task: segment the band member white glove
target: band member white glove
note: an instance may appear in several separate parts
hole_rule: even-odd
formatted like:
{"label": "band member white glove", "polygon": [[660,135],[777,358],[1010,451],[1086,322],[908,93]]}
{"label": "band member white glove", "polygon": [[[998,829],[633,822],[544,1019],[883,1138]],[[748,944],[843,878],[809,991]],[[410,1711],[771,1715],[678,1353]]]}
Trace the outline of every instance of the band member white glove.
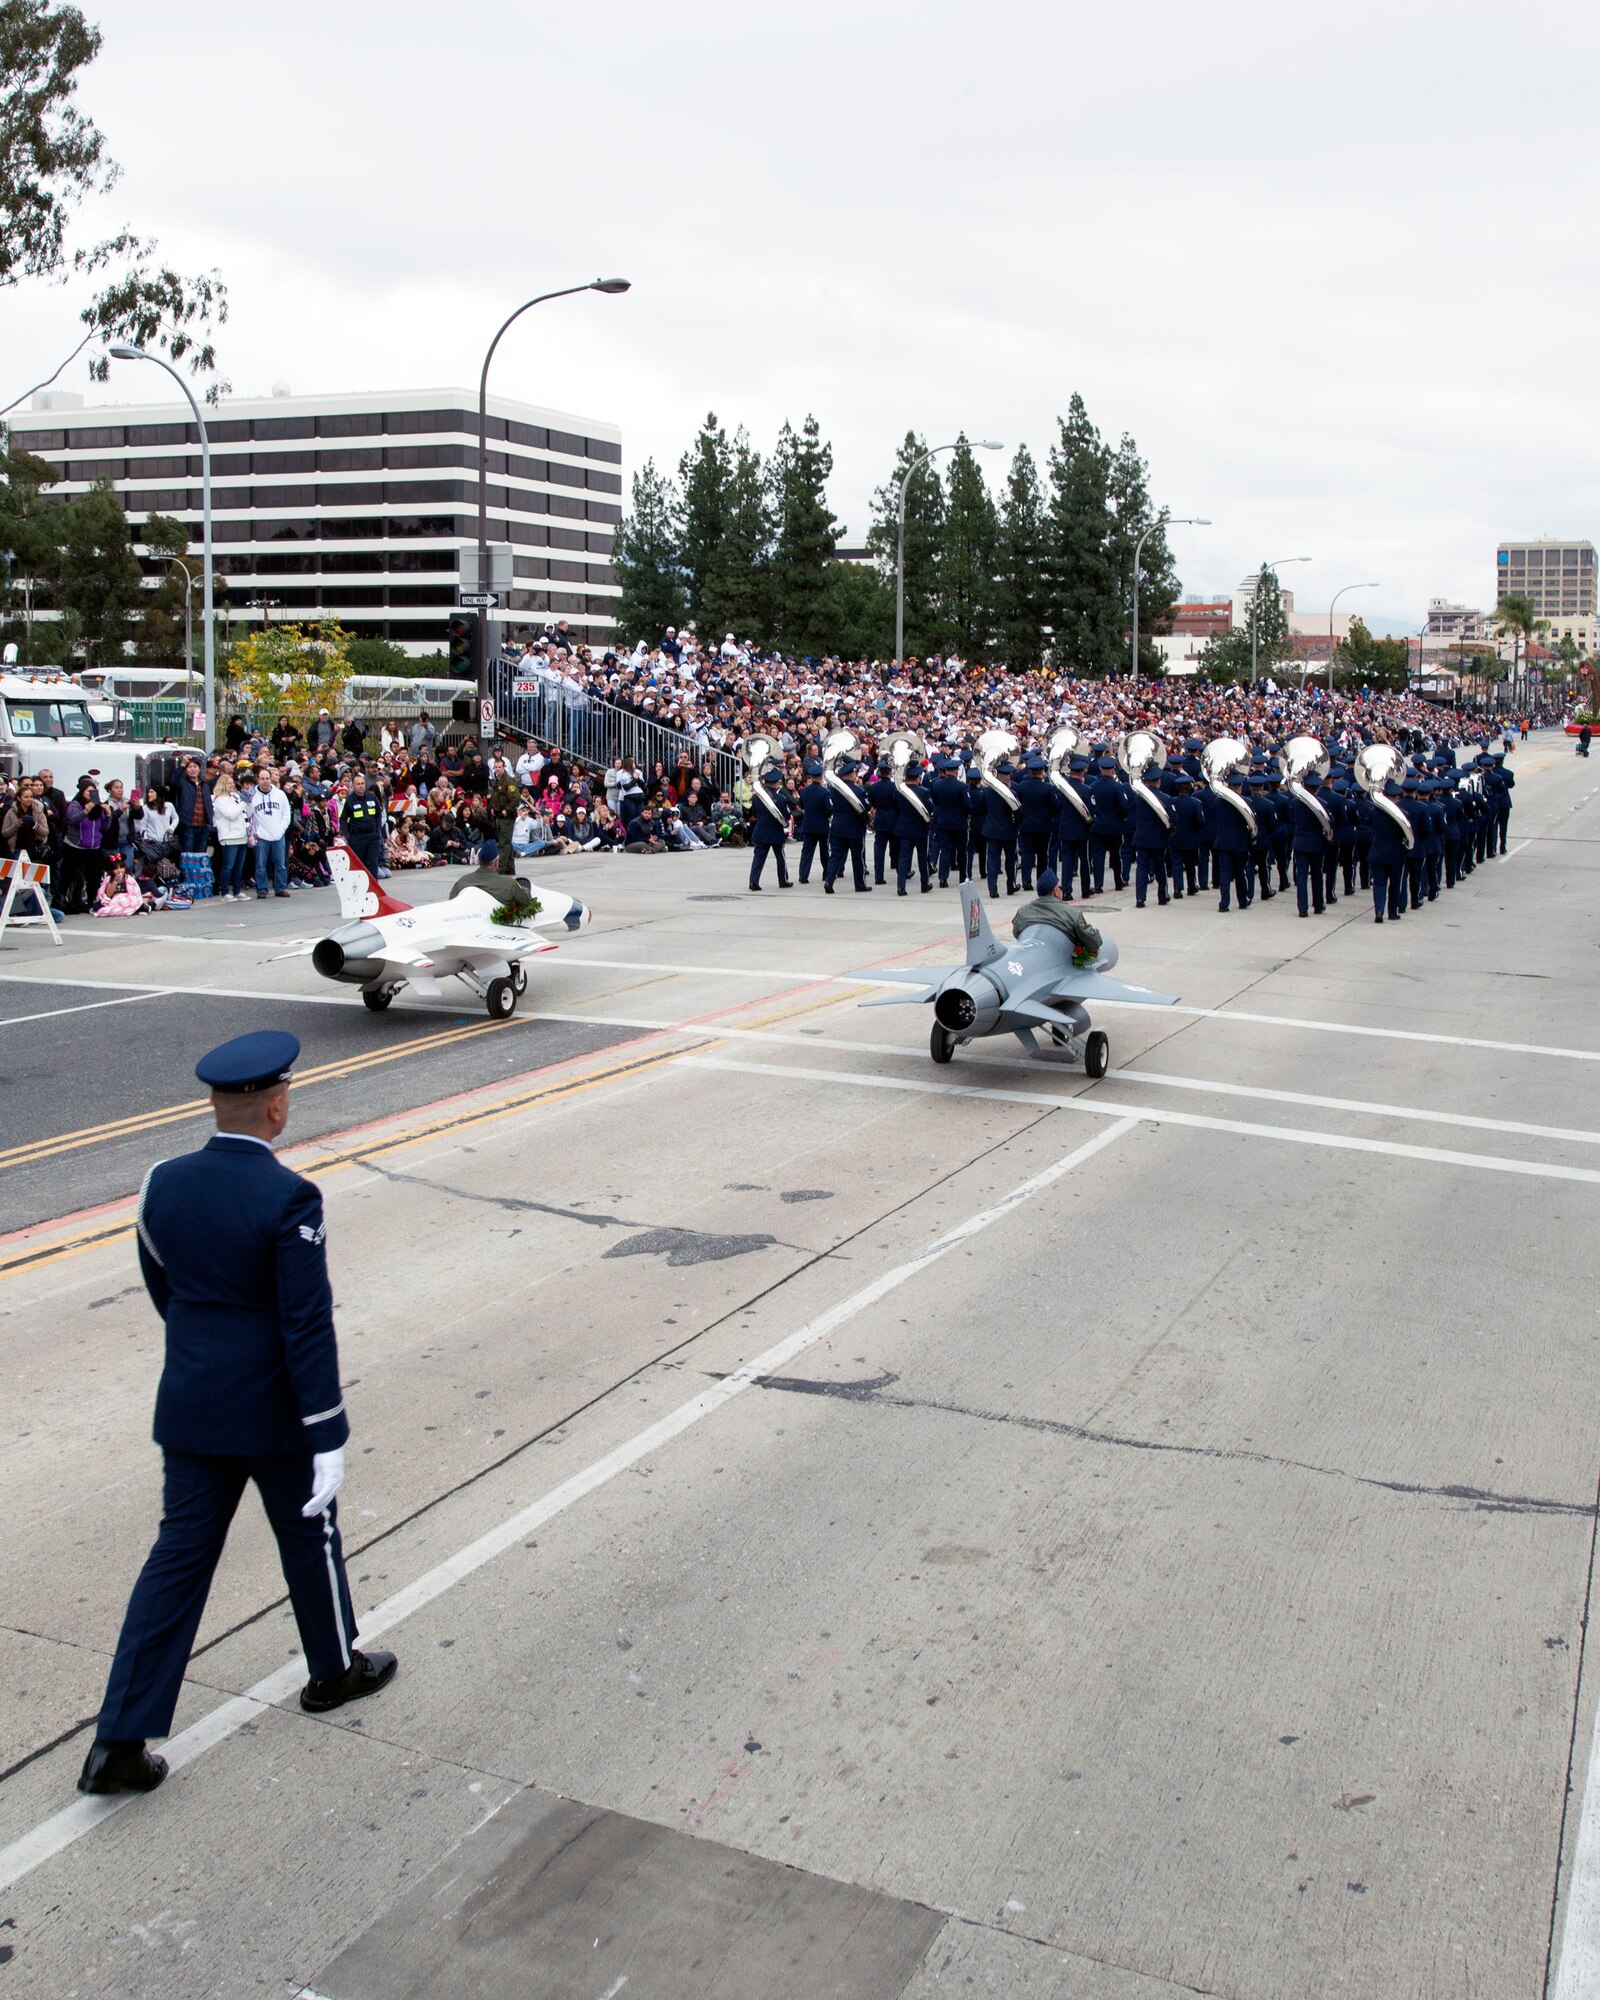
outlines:
{"label": "band member white glove", "polygon": [[312,1467],[313,1489],[309,1500],[302,1509],[302,1516],[309,1519],[325,1511],[342,1484],[345,1476],[345,1455],[342,1447],[331,1451],[314,1454]]}

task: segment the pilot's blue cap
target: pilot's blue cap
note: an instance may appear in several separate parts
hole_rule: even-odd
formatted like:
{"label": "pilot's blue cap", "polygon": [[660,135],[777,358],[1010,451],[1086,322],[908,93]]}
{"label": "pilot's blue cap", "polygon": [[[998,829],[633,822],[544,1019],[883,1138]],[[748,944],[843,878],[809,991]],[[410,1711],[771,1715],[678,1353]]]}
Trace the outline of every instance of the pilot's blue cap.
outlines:
{"label": "pilot's blue cap", "polygon": [[933,761],[935,770],[948,772],[958,767],[955,759],[947,755],[942,754],[935,757]]}
{"label": "pilot's blue cap", "polygon": [[803,765],[804,774],[809,777],[821,777],[823,770],[821,762],[814,759],[807,759]]}
{"label": "pilot's blue cap", "polygon": [[288,1079],[302,1047],[294,1034],[277,1030],[259,1030],[231,1039],[204,1055],[194,1068],[198,1080],[212,1090],[226,1094],[247,1093],[271,1088]]}
{"label": "pilot's blue cap", "polygon": [[497,863],[499,856],[499,845],[497,840],[490,838],[483,841],[476,852],[480,865],[487,867]]}
{"label": "pilot's blue cap", "polygon": [[1037,879],[1037,890],[1040,895],[1049,896],[1059,885],[1059,878],[1053,870],[1047,868],[1039,872]]}
{"label": "pilot's blue cap", "polygon": [[1030,771],[1041,771],[1047,768],[1046,759],[1040,754],[1036,752],[1030,752],[1024,760],[1026,769]]}

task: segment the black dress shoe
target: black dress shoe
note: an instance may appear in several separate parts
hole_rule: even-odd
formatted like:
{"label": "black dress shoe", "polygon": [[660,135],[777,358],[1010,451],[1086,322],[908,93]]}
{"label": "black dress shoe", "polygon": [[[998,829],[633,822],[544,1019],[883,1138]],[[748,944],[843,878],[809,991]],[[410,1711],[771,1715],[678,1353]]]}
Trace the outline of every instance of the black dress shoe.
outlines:
{"label": "black dress shoe", "polygon": [[167,1760],[149,1752],[144,1742],[106,1742],[96,1739],[89,1752],[77,1783],[79,1792],[96,1795],[112,1795],[123,1791],[150,1792],[161,1784],[168,1772]]}
{"label": "black dress shoe", "polygon": [[824,884],[824,893],[831,896],[835,893],[833,884],[830,882]]}
{"label": "black dress shoe", "polygon": [[368,1654],[357,1649],[353,1651],[351,1665],[342,1675],[326,1680],[310,1679],[300,1695],[300,1706],[308,1713],[324,1713],[337,1708],[350,1701],[376,1693],[388,1684],[396,1672],[397,1658],[392,1652],[378,1651]]}
{"label": "black dress shoe", "polygon": [[896,894],[900,897],[906,897],[908,893],[907,889],[903,887],[899,887]]}

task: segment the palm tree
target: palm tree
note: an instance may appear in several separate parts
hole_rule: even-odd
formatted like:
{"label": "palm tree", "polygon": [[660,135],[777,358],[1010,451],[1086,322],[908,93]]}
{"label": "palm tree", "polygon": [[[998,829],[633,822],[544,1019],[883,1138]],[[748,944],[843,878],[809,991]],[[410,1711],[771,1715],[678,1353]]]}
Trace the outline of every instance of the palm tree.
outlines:
{"label": "palm tree", "polygon": [[1512,594],[1501,598],[1494,614],[1494,623],[1513,638],[1512,684],[1512,706],[1518,704],[1517,644],[1520,639],[1524,665],[1529,647],[1537,633],[1547,629],[1550,621],[1538,615],[1529,596]]}

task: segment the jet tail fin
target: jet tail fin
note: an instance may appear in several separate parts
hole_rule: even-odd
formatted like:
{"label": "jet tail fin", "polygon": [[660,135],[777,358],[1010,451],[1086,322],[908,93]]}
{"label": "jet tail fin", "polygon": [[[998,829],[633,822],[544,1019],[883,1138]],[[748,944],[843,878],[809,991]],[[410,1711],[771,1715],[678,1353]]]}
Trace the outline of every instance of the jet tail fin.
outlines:
{"label": "jet tail fin", "polygon": [[350,847],[343,840],[335,840],[326,850],[328,865],[339,896],[341,918],[347,922],[404,912],[412,906],[390,897],[369,873]]}
{"label": "jet tail fin", "polygon": [[966,939],[966,963],[969,968],[985,964],[1001,954],[1003,948],[994,936],[983,907],[982,894],[976,882],[970,881],[961,888]]}

